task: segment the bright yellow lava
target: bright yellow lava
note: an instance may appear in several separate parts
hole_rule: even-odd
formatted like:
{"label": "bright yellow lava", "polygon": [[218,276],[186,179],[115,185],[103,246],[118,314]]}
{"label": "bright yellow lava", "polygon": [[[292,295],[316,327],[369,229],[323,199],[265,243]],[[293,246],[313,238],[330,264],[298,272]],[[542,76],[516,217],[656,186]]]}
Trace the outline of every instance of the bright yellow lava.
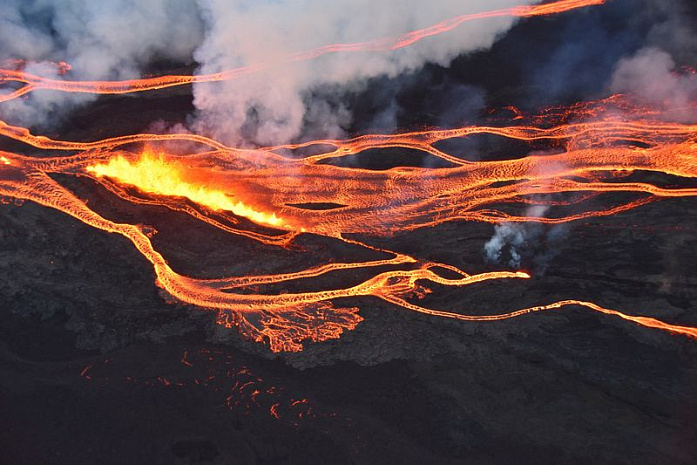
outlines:
{"label": "bright yellow lava", "polygon": [[6,157],[2,156],[0,156],[0,163],[8,165],[12,164],[11,163]]}
{"label": "bright yellow lava", "polygon": [[185,197],[196,203],[218,211],[229,211],[236,215],[247,218],[257,223],[279,227],[284,226],[285,222],[274,214],[270,214],[258,211],[239,201],[233,201],[224,191],[212,189],[204,185],[190,183],[182,179],[182,167],[172,162],[168,162],[162,155],[156,155],[150,152],[145,152],[139,160],[134,163],[122,156],[114,157],[106,164],[99,164],[87,167],[86,170],[98,176],[105,176],[113,179],[123,184],[131,185],[144,192],[167,196]]}

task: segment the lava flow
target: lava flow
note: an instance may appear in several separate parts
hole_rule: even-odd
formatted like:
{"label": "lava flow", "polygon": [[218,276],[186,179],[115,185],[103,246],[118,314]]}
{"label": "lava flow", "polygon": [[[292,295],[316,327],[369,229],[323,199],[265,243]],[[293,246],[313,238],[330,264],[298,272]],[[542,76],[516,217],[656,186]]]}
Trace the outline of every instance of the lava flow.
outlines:
{"label": "lava flow", "polygon": [[[269,341],[272,350],[300,350],[304,339],[318,341],[334,338],[362,321],[356,308],[334,308],[331,303],[333,299],[372,295],[415,312],[468,321],[492,321],[574,304],[647,326],[697,338],[697,329],[665,323],[649,317],[632,316],[588,302],[568,300],[498,315],[474,316],[423,308],[409,301],[423,292],[423,283],[462,287],[487,280],[530,278],[526,273],[501,271],[471,275],[446,264],[421,261],[397,252],[392,257],[368,262],[333,263],[286,274],[197,279],[177,274],[153,246],[146,227],[109,221],[96,213],[48,174],[89,176],[127,201],[159,203],[189,213],[217,227],[222,227],[219,216],[229,216],[224,230],[277,246],[286,246],[298,233],[309,232],[353,243],[345,233],[359,233],[384,236],[455,220],[564,222],[582,218],[612,214],[664,197],[697,195],[696,188],[671,189],[645,183],[606,179],[611,172],[650,171],[688,178],[697,178],[697,126],[646,120],[639,114],[635,120],[608,118],[590,122],[565,123],[545,128],[530,126],[468,127],[391,135],[370,135],[348,140],[323,140],[302,144],[334,147],[325,153],[304,157],[290,157],[279,154],[295,146],[268,147],[254,150],[229,148],[201,136],[144,134],[89,143],[56,141],[4,124],[1,134],[42,149],[78,151],[75,155],[38,158],[3,152],[4,168],[0,169],[0,190],[2,194],[56,208],[92,226],[126,236],[154,266],[158,284],[176,298],[201,307],[219,310],[219,323],[238,326],[243,333],[258,341]],[[495,134],[526,141],[553,140],[565,149],[557,153],[493,162],[468,162],[434,148],[436,142],[480,133]],[[544,218],[529,218],[499,211],[496,206],[530,202],[535,195],[547,194],[536,203],[553,206],[560,203],[550,195],[574,191],[590,194],[620,191],[636,193],[637,199],[601,210]],[[382,171],[342,167],[320,162],[385,147],[415,148],[453,163],[449,168],[398,167]],[[243,292],[255,286],[316,277],[348,268],[403,267],[410,268],[384,271],[352,287],[291,294],[268,295]],[[135,141],[152,144],[179,139],[205,144],[208,151],[187,156],[155,155],[150,151],[129,152],[122,147]],[[286,231],[285,242],[278,242],[278,235],[247,231],[234,225],[236,216]],[[459,275],[455,278],[445,278],[435,271],[443,267]],[[328,203],[337,206],[329,209],[311,209],[302,205]],[[119,186],[133,186],[146,197],[138,197]],[[200,205],[202,209],[187,209],[187,199]]]}
{"label": "lava flow", "polygon": [[[413,302],[436,286],[462,287],[486,281],[532,278],[525,272],[495,271],[471,275],[456,267],[370,246],[347,237],[351,234],[383,237],[453,221],[562,223],[584,218],[611,215],[664,198],[696,196],[697,187],[674,188],[626,179],[630,173],[651,172],[690,181],[697,177],[697,125],[669,122],[659,110],[634,105],[629,97],[615,96],[603,101],[586,103],[529,118],[517,113],[514,124],[476,126],[385,135],[366,135],[346,140],[324,140],[254,149],[237,149],[197,134],[139,134],[83,143],[57,140],[32,134],[29,130],[0,122],[0,135],[46,152],[37,157],[6,151],[0,152],[0,195],[30,201],[62,211],[91,226],[127,237],[154,268],[158,285],[179,301],[217,311],[219,324],[236,327],[250,339],[268,343],[272,351],[299,351],[306,340],[318,342],[337,337],[361,322],[357,307],[334,307],[336,299],[373,296],[410,311],[465,321],[495,321],[574,305],[644,326],[697,339],[697,328],[667,323],[651,317],[631,315],[586,301],[568,299],[507,313],[475,315],[429,309]],[[173,270],[152,242],[153,228],[139,224],[118,223],[103,217],[59,181],[67,176],[90,178],[123,200],[134,203],[155,204],[186,213],[227,233],[242,235],[271,246],[290,248],[298,235],[308,232],[371,250],[387,258],[366,261],[327,263],[294,272],[203,279],[185,276]],[[2,80],[24,82],[26,86],[5,96],[10,100],[40,87],[72,92],[116,93],[140,91],[193,82],[233,78],[237,71],[211,76],[166,77],[116,83],[52,81],[14,71],[2,71]],[[324,47],[289,59],[309,59],[331,51],[394,49],[448,30],[469,19],[504,15],[525,16],[544,15],[604,2],[570,0],[462,17],[395,39],[367,43]],[[531,144],[546,142],[552,149],[547,153],[497,161],[471,161],[462,153],[450,153],[438,147],[440,142],[471,137],[480,134],[490,134]],[[439,159],[443,167],[431,168],[398,165],[384,171],[341,166],[341,158],[385,148],[411,149]],[[312,279],[349,268],[373,274],[352,286],[305,292],[285,293],[260,293],[257,286]],[[616,204],[606,200],[600,210],[585,209],[586,201],[619,191],[632,197]],[[532,204],[558,209],[559,214],[546,217],[520,215],[518,207]],[[198,145],[201,150],[175,155],[162,150],[162,142]],[[294,150],[313,147],[313,155],[300,156]],[[450,278],[438,273],[439,268],[449,271]]]}

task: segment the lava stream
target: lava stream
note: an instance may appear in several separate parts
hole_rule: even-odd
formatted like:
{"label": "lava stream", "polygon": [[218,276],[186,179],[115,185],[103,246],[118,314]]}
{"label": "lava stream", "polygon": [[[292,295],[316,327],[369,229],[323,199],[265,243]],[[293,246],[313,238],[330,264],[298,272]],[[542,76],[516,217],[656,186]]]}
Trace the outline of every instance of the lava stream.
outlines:
{"label": "lava stream", "polygon": [[[242,234],[269,245],[287,247],[293,238],[305,231],[330,237],[355,245],[367,246],[344,236],[349,232],[385,236],[455,220],[563,222],[611,214],[637,207],[661,197],[697,196],[697,188],[668,188],[644,182],[627,181],[607,174],[652,171],[688,179],[697,178],[696,127],[652,120],[639,112],[634,120],[609,119],[585,123],[565,123],[549,126],[474,126],[448,130],[431,130],[393,135],[370,135],[348,140],[314,141],[302,145],[329,145],[329,151],[308,157],[286,157],[281,152],[301,145],[239,150],[200,136],[142,134],[87,143],[59,141],[31,134],[28,130],[0,124],[1,134],[43,150],[79,152],[69,156],[29,157],[9,152],[0,152],[0,194],[34,202],[63,211],[89,225],[126,236],[153,265],[159,286],[181,301],[219,311],[218,323],[239,328],[248,338],[269,343],[273,351],[301,350],[303,340],[320,341],[338,337],[343,331],[353,329],[361,320],[357,308],[335,308],[330,302],[339,298],[373,296],[415,312],[467,321],[494,321],[573,305],[625,319],[634,323],[696,338],[695,328],[670,324],[648,317],[630,315],[585,301],[567,300],[498,315],[472,315],[432,310],[411,302],[425,293],[424,284],[462,287],[485,281],[530,278],[526,273],[501,271],[471,275],[446,264],[422,261],[407,255],[375,248],[388,257],[364,262],[330,263],[299,271],[267,275],[198,279],[177,274],[152,244],[147,227],[112,222],[95,213],[81,200],[48,175],[53,173],[90,177],[129,202],[159,204],[187,213],[224,231]],[[561,152],[500,161],[464,162],[438,169],[403,167],[377,171],[319,163],[377,148],[395,147],[414,148],[433,154],[435,144],[446,139],[470,137],[475,134],[491,134],[527,141],[555,141]],[[582,201],[555,200],[552,196],[580,192],[582,199],[619,190],[640,196],[623,204],[547,218],[519,217],[497,209],[497,205],[535,203],[552,206],[573,206]],[[244,291],[256,286],[318,277],[341,270],[393,267],[391,271],[374,271],[373,276],[351,287],[277,295]],[[202,144],[211,151],[177,157],[148,148],[138,153],[123,149],[134,142],[153,145],[177,140]],[[278,235],[245,231],[243,226],[233,226],[241,215],[258,224],[287,231]],[[323,210],[300,208],[297,204],[330,203],[337,207]],[[458,275],[447,279],[433,271],[443,267]],[[462,161],[461,155],[437,151],[447,157]],[[640,146],[622,141],[641,141]]]}

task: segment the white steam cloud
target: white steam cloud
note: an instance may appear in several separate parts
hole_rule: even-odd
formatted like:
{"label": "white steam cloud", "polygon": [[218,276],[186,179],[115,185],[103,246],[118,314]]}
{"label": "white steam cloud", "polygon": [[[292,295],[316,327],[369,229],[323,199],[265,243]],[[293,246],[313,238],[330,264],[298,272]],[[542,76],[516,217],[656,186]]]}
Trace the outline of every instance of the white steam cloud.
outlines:
{"label": "white steam cloud", "polygon": [[[543,226],[540,222],[530,221],[523,222],[503,222],[495,226],[494,233],[484,246],[484,258],[488,263],[497,264],[503,264],[512,268],[520,269],[524,262],[535,266],[537,273],[543,273],[558,251],[559,246],[567,231],[565,225]],[[534,174],[538,184],[543,184],[554,178],[565,171],[565,167],[561,164],[549,163],[538,168]],[[521,216],[529,219],[544,218],[550,208],[542,202],[544,196],[535,196],[541,203],[527,206]],[[541,156],[545,152],[534,152],[530,154]]]}
{"label": "white steam cloud", "polygon": [[[521,267],[523,257],[531,255],[534,248],[542,233],[542,226],[536,223],[517,223],[505,222],[495,226],[494,234],[489,241],[485,243],[484,250],[486,261],[492,263],[502,263],[510,267],[517,269]],[[536,205],[526,209],[524,216],[532,218],[537,217],[543,217],[549,208],[543,205]]]}
{"label": "white steam cloud", "polygon": [[[291,54],[330,44],[360,42],[398,35],[435,24],[447,18],[537,2],[532,0],[436,0],[429,2],[417,0],[370,1],[366,0],[261,0],[112,0],[108,2],[85,0],[5,0],[0,11],[0,60],[21,59],[37,63],[27,70],[49,77],[57,77],[55,69],[46,62],[64,61],[72,65],[69,80],[137,78],[153,60],[197,61],[201,75],[281,59]],[[422,67],[427,62],[445,64],[458,54],[490,47],[498,36],[510,28],[516,18],[500,17],[469,22],[441,36],[428,38],[404,49],[392,52],[355,52],[331,54],[313,60],[277,66],[245,78],[220,83],[195,85],[194,92],[197,113],[192,123],[194,129],[232,143],[279,143],[305,136],[337,137],[353,117],[341,104],[319,97],[325,88],[360,89],[368,78],[383,75],[392,76]],[[60,95],[56,92],[37,91],[26,99],[9,102],[0,108],[1,116],[15,123],[34,125],[50,120],[61,111],[92,97],[83,95]]]}
{"label": "white steam cloud", "polygon": [[[523,265],[533,267],[536,274],[543,274],[551,262],[559,252],[563,241],[568,233],[568,226],[562,225],[548,226],[546,227],[539,223],[532,222],[518,223],[505,222],[495,226],[494,233],[484,247],[484,257],[487,262],[493,264],[502,264],[511,268],[520,269]],[[527,210],[525,214],[530,217],[543,217],[547,210],[546,206],[534,206]]]}
{"label": "white steam cloud", "polygon": [[[3,0],[0,10],[0,65],[11,60],[26,60],[32,63],[26,70],[45,77],[58,78],[56,67],[51,63],[66,61],[72,68],[68,78],[75,80],[101,80],[126,79],[140,77],[143,69],[155,60],[175,60],[181,62],[191,62],[193,53],[203,40],[203,24],[194,0],[118,0],[102,1],[80,0]],[[57,117],[73,105],[94,99],[91,95],[65,94],[48,91],[37,91],[24,99],[7,102],[0,106],[1,115],[14,123],[29,125],[40,125]]]}
{"label": "white steam cloud", "polygon": [[[327,55],[318,59],[276,67],[248,78],[215,84],[203,84],[195,87],[195,104],[199,111],[199,129],[232,143],[249,138],[259,143],[275,143],[300,137],[308,121],[313,128],[321,121],[326,137],[340,136],[351,115],[342,108],[311,95],[314,88],[328,85],[361,86],[366,78],[381,75],[392,76],[421,67],[427,62],[445,64],[460,53],[491,47],[498,35],[506,31],[514,21],[512,17],[471,21],[442,36],[429,38],[396,52],[356,52]],[[478,1],[439,0],[431,2],[416,0],[385,1],[359,0],[318,0],[263,2],[239,2],[224,0],[200,0],[206,23],[206,39],[194,56],[201,65],[200,73],[213,73],[228,69],[267,61],[329,44],[358,42],[403,34],[412,30],[426,27],[453,16],[509,7],[527,2],[519,0],[496,0]]]}
{"label": "white steam cloud", "polygon": [[667,110],[666,116],[674,120],[694,120],[694,109],[690,103],[697,100],[697,79],[690,74],[676,72],[676,64],[671,55],[660,49],[651,47],[639,50],[635,55],[623,59],[618,63],[612,78],[611,89],[614,92],[629,93],[638,96],[648,103],[661,106]]}

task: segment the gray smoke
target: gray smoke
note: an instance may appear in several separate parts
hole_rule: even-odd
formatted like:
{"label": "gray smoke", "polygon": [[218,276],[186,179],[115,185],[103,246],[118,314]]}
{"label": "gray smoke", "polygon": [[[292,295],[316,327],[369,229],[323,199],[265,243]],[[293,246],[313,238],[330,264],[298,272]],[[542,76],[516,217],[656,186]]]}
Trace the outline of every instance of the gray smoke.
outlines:
{"label": "gray smoke", "polygon": [[690,104],[697,100],[697,79],[690,74],[683,74],[676,72],[676,64],[672,56],[663,50],[651,46],[640,50],[634,55],[620,60],[613,75],[611,83],[611,91],[616,92],[627,93],[638,96],[648,103],[665,108],[668,112],[667,117],[673,120],[689,121],[695,118],[694,110]]}
{"label": "gray smoke", "polygon": [[[561,241],[567,233],[567,227],[563,225],[544,225],[539,222],[530,221],[526,222],[504,222],[495,226],[494,233],[490,240],[484,245],[484,255],[487,262],[493,264],[503,264],[512,268],[518,269],[524,266],[534,268],[537,274],[544,273],[551,260],[557,255]],[[534,174],[538,184],[543,184],[566,170],[564,165],[551,163],[538,168]],[[545,196],[534,195],[530,198],[541,203],[526,207],[521,217],[532,218],[544,218],[551,207],[544,204]],[[544,152],[534,152],[530,155],[544,156]]]}
{"label": "gray smoke", "polygon": [[[522,85],[528,84],[530,90],[526,104],[535,109],[560,102],[597,99],[613,93],[626,93],[664,111],[664,116],[672,121],[689,122],[697,121],[693,105],[697,98],[697,81],[693,73],[681,71],[680,64],[694,65],[697,58],[697,42],[694,3],[686,1],[637,0],[615,0],[601,9],[591,10],[585,15],[578,14],[560,30],[553,30],[559,44],[551,47],[546,54],[525,58],[520,66],[524,73]],[[516,268],[534,266],[544,268],[560,247],[560,241],[572,225],[547,227],[535,222],[519,223],[508,222],[496,225],[492,237],[485,243],[483,252],[487,262]],[[525,216],[544,216],[546,208],[536,207],[525,212]],[[522,48],[529,47],[528,39],[523,35]],[[515,67],[517,62],[513,61],[510,66]]]}
{"label": "gray smoke", "polygon": [[[42,76],[61,79],[53,62],[65,61],[73,68],[67,77],[73,80],[107,80],[137,78],[155,60],[191,61],[194,50],[203,40],[203,26],[195,0],[112,0],[108,1],[70,0],[4,0],[0,9],[0,64],[13,60],[26,60],[32,63],[26,70]],[[13,123],[27,125],[41,125],[59,117],[75,105],[92,100],[94,96],[42,91],[31,93],[26,99],[10,101],[0,106],[0,115]]]}
{"label": "gray smoke", "polygon": [[514,30],[505,38],[507,53],[503,53],[497,58],[507,60],[506,66],[510,75],[514,76],[511,85],[520,86],[523,94],[517,102],[507,102],[524,106],[532,112],[544,107],[602,98],[609,92],[615,70],[620,60],[635,56],[641,49],[654,48],[666,51],[679,66],[694,63],[697,58],[697,4],[690,0],[613,0],[598,8],[590,8],[557,20],[556,27],[535,29],[535,35],[528,29]]}
{"label": "gray smoke", "polygon": [[513,268],[519,268],[521,265],[522,252],[521,248],[526,244],[526,238],[530,235],[526,230],[526,225],[518,225],[514,223],[503,223],[495,226],[494,234],[490,240],[484,245],[484,250],[487,261],[495,264],[504,263]]}
{"label": "gray smoke", "polygon": [[[456,0],[371,2],[366,0],[302,1],[195,0],[4,0],[0,13],[0,63],[18,59],[34,62],[27,70],[44,76],[79,80],[135,78],[150,70],[153,62],[199,63],[198,74],[277,60],[290,54],[329,44],[355,42],[402,34],[458,15],[539,2],[539,0]],[[358,125],[350,108],[320,90],[329,88],[344,93],[361,94],[370,79],[380,76],[390,79],[420,71],[426,63],[447,67],[460,54],[487,49],[517,21],[513,17],[471,21],[441,36],[432,37],[397,52],[341,53],[299,63],[282,65],[244,79],[214,84],[201,84],[194,87],[196,114],[191,120],[191,129],[234,143],[276,143],[300,138],[341,136],[348,127],[392,131],[399,125],[399,116],[405,112],[394,97],[367,117],[370,121]],[[595,98],[608,89],[642,89],[642,83],[626,83],[630,64],[615,72],[620,60],[639,56],[641,50],[661,49],[680,65],[697,57],[693,11],[689,1],[615,0],[604,5],[573,13],[573,21],[558,20],[568,26],[557,32],[551,27],[550,48],[541,49],[525,34],[512,40],[521,42],[520,47],[497,57],[511,77],[540,91],[527,100],[546,105],[557,99]],[[18,125],[39,125],[51,121],[94,96],[41,91],[0,106],[0,117]],[[476,89],[486,82],[454,82],[454,93]],[[66,61],[73,67],[68,76],[60,76],[51,62]],[[463,118],[446,114],[433,123],[443,125]],[[672,66],[654,53],[652,60],[664,71]],[[484,100],[476,96],[454,99],[451,108],[457,108],[458,102]],[[492,69],[488,73],[501,74],[501,68]]]}
{"label": "gray smoke", "polygon": [[[73,67],[66,77],[73,80],[113,80],[139,77],[154,60],[168,60],[184,63],[194,60],[200,65],[199,75],[281,59],[287,55],[334,43],[359,42],[402,34],[456,16],[535,2],[531,0],[478,0],[474,1],[440,0],[429,2],[402,0],[387,3],[364,0],[247,1],[243,0],[117,0],[106,2],[83,0],[5,0],[0,11],[0,60],[27,60],[33,63],[27,70],[48,77],[60,78],[51,62],[65,61]],[[458,54],[487,48],[514,23],[515,18],[504,17],[470,22],[443,36],[428,39],[396,52],[342,53],[303,62],[275,67],[247,78],[220,83],[195,85],[194,92],[196,111],[192,129],[235,143],[279,143],[303,136],[338,137],[351,120],[350,111],[333,101],[323,98],[314,90],[324,86],[340,86],[348,90],[361,88],[367,79],[376,76],[394,76],[421,68],[426,63],[446,64]],[[12,101],[0,108],[1,117],[17,124],[38,125],[53,120],[63,112],[94,97],[39,91],[25,99]],[[376,119],[376,126],[392,127],[397,106],[392,106]]]}
{"label": "gray smoke", "polygon": [[[457,54],[490,47],[498,35],[510,28],[515,19],[506,17],[470,22],[442,37],[427,39],[404,49],[389,53],[343,53],[324,56],[318,59],[276,67],[248,78],[215,84],[197,85],[194,90],[195,104],[199,111],[198,129],[227,141],[239,143],[251,137],[255,142],[264,144],[288,141],[302,136],[307,116],[323,121],[328,135],[341,135],[347,121],[342,109],[313,101],[308,104],[305,97],[316,87],[332,84],[348,88],[362,86],[367,78],[380,75],[393,76],[422,67],[427,62],[445,65]],[[232,68],[279,59],[289,54],[335,43],[351,43],[398,35],[434,24],[450,17],[524,4],[519,0],[484,0],[471,1],[441,0],[430,2],[407,0],[386,3],[367,0],[337,0],[330,2],[319,0],[264,2],[234,2],[219,0],[200,0],[206,23],[206,39],[194,56],[201,65],[200,73],[213,73]],[[391,115],[387,112],[378,124],[389,125]]]}
{"label": "gray smoke", "polygon": [[[538,275],[544,273],[551,260],[556,256],[559,250],[560,243],[567,234],[567,227],[562,225],[546,226],[536,222],[505,222],[495,226],[493,236],[484,244],[484,254],[486,262],[493,264],[502,264],[511,268],[518,269],[522,267],[533,267]],[[528,217],[544,217],[548,209],[545,205],[536,205],[526,209],[524,215]]]}

